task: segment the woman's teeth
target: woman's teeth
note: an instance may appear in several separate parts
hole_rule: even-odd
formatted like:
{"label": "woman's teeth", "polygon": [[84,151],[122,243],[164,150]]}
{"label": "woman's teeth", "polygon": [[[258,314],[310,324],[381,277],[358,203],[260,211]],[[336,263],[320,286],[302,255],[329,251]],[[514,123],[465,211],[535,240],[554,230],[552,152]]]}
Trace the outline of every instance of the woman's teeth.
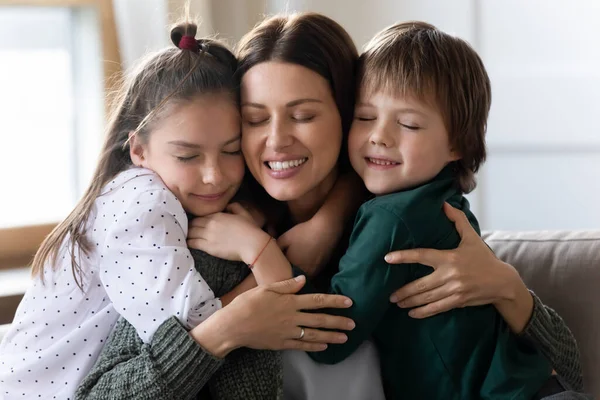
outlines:
{"label": "woman's teeth", "polygon": [[267,162],[267,164],[271,170],[279,171],[291,168],[297,167],[301,165],[307,161],[307,158],[301,158],[303,159],[285,161],[279,162],[281,161],[271,161]]}
{"label": "woman's teeth", "polygon": [[368,158],[369,162],[379,165],[394,165],[398,164],[397,162],[386,160],[377,159],[373,158]]}

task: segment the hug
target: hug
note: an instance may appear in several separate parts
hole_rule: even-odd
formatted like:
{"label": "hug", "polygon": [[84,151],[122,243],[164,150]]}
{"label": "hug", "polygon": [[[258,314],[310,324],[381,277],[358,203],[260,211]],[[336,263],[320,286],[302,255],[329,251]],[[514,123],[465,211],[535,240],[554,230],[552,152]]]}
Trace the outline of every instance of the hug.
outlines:
{"label": "hug", "polygon": [[[513,267],[498,260],[481,239],[478,221],[464,196],[476,187],[475,175],[486,158],[485,136],[492,95],[490,80],[480,57],[467,42],[420,21],[397,23],[376,34],[360,55],[345,28],[322,14],[304,13],[266,18],[242,38],[234,53],[215,38],[196,38],[196,25],[188,20],[171,29],[172,46],[144,58],[123,84],[112,114],[102,152],[91,183],[73,211],[45,240],[33,261],[33,283],[20,304],[12,326],[0,345],[0,388],[7,399],[585,399],[577,342],[562,319],[527,288]],[[431,262],[426,251],[410,252],[415,249],[444,250],[445,259]],[[461,270],[476,271],[468,291]],[[442,274],[441,264],[450,262],[455,273]]]}

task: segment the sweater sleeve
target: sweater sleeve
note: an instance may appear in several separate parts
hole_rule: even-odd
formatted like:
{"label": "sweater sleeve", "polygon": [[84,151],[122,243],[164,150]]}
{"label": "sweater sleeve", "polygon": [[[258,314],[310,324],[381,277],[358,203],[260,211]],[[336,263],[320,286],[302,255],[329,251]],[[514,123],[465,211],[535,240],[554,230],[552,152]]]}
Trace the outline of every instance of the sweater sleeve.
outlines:
{"label": "sweater sleeve", "polygon": [[176,318],[172,317],[162,323],[149,343],[144,344],[131,324],[121,317],[109,340],[91,371],[81,383],[76,393],[76,399],[151,399],[155,400],[166,399],[193,399],[218,369],[224,361],[209,354],[196,343]]}
{"label": "sweater sleeve", "polygon": [[524,330],[522,336],[532,341],[538,345],[545,356],[550,362],[554,369],[561,378],[562,382],[567,385],[569,389],[576,391],[583,391],[583,383],[582,370],[580,360],[580,354],[577,343],[573,335],[563,320],[556,311],[551,308],[544,305],[537,295],[531,292],[534,300],[534,309],[530,320]]}

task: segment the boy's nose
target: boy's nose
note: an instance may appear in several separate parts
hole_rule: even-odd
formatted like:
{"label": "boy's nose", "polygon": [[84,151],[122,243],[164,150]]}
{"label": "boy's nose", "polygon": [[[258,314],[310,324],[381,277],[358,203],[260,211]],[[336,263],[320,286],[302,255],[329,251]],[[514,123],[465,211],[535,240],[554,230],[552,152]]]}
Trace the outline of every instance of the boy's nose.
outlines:
{"label": "boy's nose", "polygon": [[386,133],[385,129],[380,128],[376,128],[371,134],[369,140],[372,145],[379,146],[389,147],[393,145],[393,141],[390,135]]}

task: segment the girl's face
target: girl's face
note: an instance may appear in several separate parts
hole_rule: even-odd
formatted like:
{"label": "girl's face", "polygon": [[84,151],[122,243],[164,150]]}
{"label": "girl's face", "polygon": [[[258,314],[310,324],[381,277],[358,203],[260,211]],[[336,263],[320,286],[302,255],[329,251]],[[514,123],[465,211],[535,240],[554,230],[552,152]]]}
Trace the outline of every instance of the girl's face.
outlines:
{"label": "girl's face", "polygon": [[189,102],[173,105],[166,110],[166,114],[151,131],[147,143],[142,143],[135,135],[130,142],[132,163],[152,170],[158,174],[169,189],[181,202],[186,211],[196,216],[202,216],[222,211],[240,187],[244,173],[244,161],[241,151],[240,118],[238,109],[229,96],[223,95],[200,96]]}
{"label": "girl's face", "polygon": [[341,118],[327,80],[310,69],[295,64],[276,62],[264,62],[249,69],[243,77],[241,87],[242,109],[242,146],[249,169],[256,179],[273,198],[282,201],[296,200],[320,188],[336,177],[336,166],[342,142],[342,131]]}

